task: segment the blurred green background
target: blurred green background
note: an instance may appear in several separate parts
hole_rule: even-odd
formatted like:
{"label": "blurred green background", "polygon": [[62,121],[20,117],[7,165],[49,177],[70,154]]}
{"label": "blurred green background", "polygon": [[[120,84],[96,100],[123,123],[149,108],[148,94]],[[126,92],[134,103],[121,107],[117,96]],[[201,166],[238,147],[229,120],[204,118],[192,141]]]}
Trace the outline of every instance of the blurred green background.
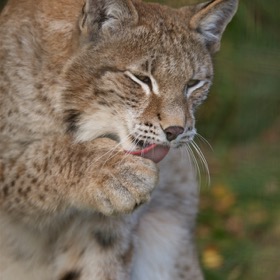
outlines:
{"label": "blurred green background", "polygon": [[[206,278],[210,280],[276,280],[280,278],[280,117],[280,0],[240,0],[238,12],[224,34],[221,50],[215,57],[215,77],[214,84],[208,99],[198,112],[197,123],[199,132],[210,142],[213,150],[202,141],[197,140],[208,161],[211,175],[211,187],[206,187],[202,179],[200,211],[198,220],[197,233],[199,251]],[[158,0],[158,2],[176,7],[199,1],[183,0]],[[6,1],[0,0],[0,6]]]}

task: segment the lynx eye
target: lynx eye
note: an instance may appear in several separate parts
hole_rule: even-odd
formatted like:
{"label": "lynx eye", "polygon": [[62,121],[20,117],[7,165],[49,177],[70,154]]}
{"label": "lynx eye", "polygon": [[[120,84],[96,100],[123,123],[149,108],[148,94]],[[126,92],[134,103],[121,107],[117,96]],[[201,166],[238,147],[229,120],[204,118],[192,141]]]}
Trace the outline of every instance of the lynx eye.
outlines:
{"label": "lynx eye", "polygon": [[194,79],[190,80],[187,84],[188,89],[189,88],[193,87],[197,85],[202,81],[199,80]]}
{"label": "lynx eye", "polygon": [[148,85],[149,87],[152,83],[151,79],[147,76],[141,75],[135,75],[136,78],[142,82]]}
{"label": "lynx eye", "polygon": [[200,80],[194,79],[192,79],[186,84],[185,89],[185,94],[188,99],[194,91],[195,92],[198,89],[204,86],[207,81]]}
{"label": "lynx eye", "polygon": [[134,74],[129,71],[125,71],[125,75],[127,76],[133,81],[142,87],[143,91],[148,95],[150,95],[153,91],[155,94],[159,94],[158,86],[153,77],[151,77],[144,75],[138,74]]}

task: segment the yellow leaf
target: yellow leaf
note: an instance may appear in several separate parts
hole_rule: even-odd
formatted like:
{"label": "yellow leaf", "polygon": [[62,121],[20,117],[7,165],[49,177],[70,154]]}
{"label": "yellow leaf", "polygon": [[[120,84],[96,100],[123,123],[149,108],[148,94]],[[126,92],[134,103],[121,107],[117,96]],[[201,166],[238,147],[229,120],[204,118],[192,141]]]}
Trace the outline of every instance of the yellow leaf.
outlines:
{"label": "yellow leaf", "polygon": [[220,268],[223,264],[224,259],[223,258],[223,257],[216,248],[212,247],[209,247],[205,249],[202,256],[202,261],[205,267],[211,269],[216,269]]}
{"label": "yellow leaf", "polygon": [[230,190],[230,188],[225,185],[217,185],[213,187],[212,192],[215,202],[215,208],[218,212],[222,212],[223,213],[230,209],[235,203],[236,202],[236,198],[234,193]]}

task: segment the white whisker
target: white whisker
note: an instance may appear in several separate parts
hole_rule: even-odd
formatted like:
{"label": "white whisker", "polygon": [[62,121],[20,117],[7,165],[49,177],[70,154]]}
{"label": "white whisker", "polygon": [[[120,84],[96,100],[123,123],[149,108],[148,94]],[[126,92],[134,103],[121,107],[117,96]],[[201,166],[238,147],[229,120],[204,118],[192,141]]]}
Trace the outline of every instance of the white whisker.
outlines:
{"label": "white whisker", "polygon": [[206,159],[198,145],[193,141],[189,143],[191,144],[191,145],[195,151],[197,155],[199,160],[200,160],[202,167],[204,170],[207,176],[207,184],[209,187],[211,182],[210,178],[210,174],[208,164]]}
{"label": "white whisker", "polygon": [[197,174],[199,181],[199,185],[201,182],[201,172],[200,167],[197,160],[194,152],[188,142],[186,145],[186,147],[190,155],[191,159],[195,166],[197,173]]}
{"label": "white whisker", "polygon": [[196,135],[198,138],[200,140],[206,144],[208,145],[206,146],[209,146],[212,152],[213,150],[214,152],[213,148],[207,139],[204,138],[201,134],[197,133],[196,134]]}

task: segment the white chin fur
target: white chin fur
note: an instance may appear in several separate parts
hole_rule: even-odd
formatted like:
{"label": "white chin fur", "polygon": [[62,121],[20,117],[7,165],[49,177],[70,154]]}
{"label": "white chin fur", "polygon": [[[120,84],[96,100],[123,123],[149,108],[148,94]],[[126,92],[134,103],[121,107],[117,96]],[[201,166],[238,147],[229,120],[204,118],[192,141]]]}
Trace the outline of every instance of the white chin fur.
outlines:
{"label": "white chin fur", "polygon": [[117,134],[117,130],[116,132],[115,129],[119,124],[112,118],[109,118],[107,113],[100,111],[91,116],[84,118],[79,124],[79,128],[75,138],[77,142],[83,142],[90,141],[99,137],[103,135],[113,134]]}

